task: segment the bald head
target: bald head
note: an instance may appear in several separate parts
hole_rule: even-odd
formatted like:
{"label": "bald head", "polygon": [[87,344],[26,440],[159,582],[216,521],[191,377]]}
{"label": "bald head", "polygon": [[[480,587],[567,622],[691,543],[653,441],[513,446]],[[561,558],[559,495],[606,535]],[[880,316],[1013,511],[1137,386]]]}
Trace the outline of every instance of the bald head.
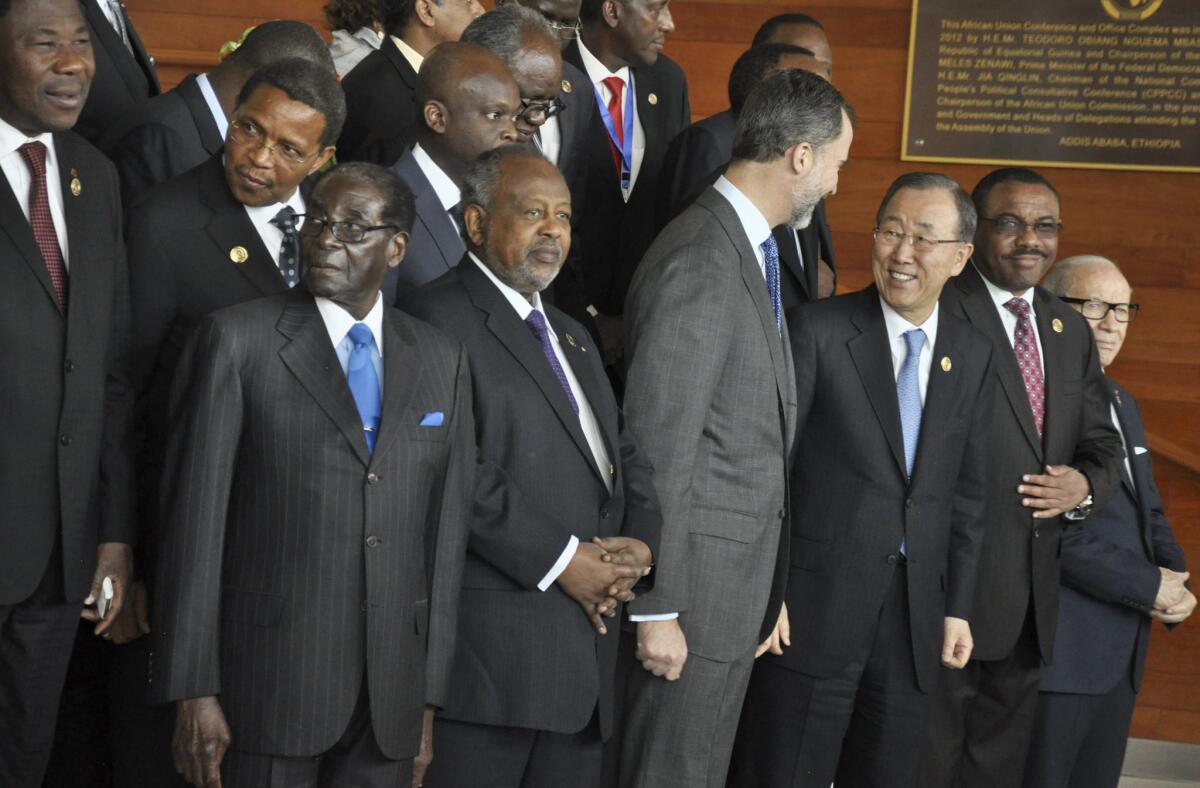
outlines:
{"label": "bald head", "polygon": [[[1108,307],[1118,305],[1131,316],[1137,309],[1127,310],[1132,296],[1131,286],[1115,262],[1105,257],[1094,255],[1080,255],[1057,261],[1042,283],[1047,290],[1061,298],[1098,302]],[[1129,324],[1128,320],[1118,320],[1118,309],[1108,308],[1102,317],[1090,317],[1086,311],[1094,309],[1098,313],[1103,307],[1070,302],[1070,305],[1085,316],[1095,338],[1102,367],[1107,368],[1116,358],[1123,344]]]}

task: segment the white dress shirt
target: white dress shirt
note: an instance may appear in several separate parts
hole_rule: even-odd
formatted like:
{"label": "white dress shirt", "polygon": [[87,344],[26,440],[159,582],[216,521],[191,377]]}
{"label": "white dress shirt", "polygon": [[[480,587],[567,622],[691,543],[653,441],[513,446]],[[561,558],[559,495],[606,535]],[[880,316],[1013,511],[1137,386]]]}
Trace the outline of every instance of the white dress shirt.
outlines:
{"label": "white dress shirt", "polygon": [[46,173],[48,202],[64,264],[69,273],[69,249],[61,183],[53,136],[49,131],[31,138],[0,118],[0,167],[28,221],[31,212],[29,202],[32,177],[30,170],[19,150],[21,146],[29,142],[42,142],[46,148]]}
{"label": "white dress shirt", "polygon": [[714,184],[714,187],[733,207],[752,247],[765,282],[766,278],[764,253],[761,246],[772,234],[771,228],[766,219],[752,201],[722,174]]}
{"label": "white dress shirt", "polygon": [[561,149],[561,131],[557,116],[547,119],[538,130],[535,137],[538,146],[544,157],[557,167]]}
{"label": "white dress shirt", "polygon": [[392,41],[405,59],[410,65],[418,74],[423,63],[424,57],[402,39],[397,36],[390,36]]}
{"label": "white dress shirt", "polygon": [[317,308],[322,318],[344,374],[348,374],[348,363],[355,344],[349,337],[349,330],[358,322],[363,322],[370,330],[374,338],[378,356],[372,355],[372,362],[376,370],[382,401],[383,375],[383,298],[377,296],[374,304],[362,321],[356,320],[346,309],[326,297],[314,297]]}
{"label": "white dress shirt", "polygon": [[[564,373],[573,396],[579,407],[580,426],[601,476],[609,493],[613,491],[613,481],[610,473],[611,461],[598,422],[587,398],[561,348],[560,342],[550,321],[546,320],[547,329],[555,355]],[[546,319],[539,294],[534,294],[532,303],[521,294],[502,281],[472,252],[470,256],[475,265],[488,277],[512,306],[521,320],[525,321],[535,309]],[[572,535],[559,558],[538,584],[538,588],[543,591],[547,590],[563,572],[574,556],[579,543],[578,537]]]}
{"label": "white dress shirt", "polygon": [[222,138],[226,139],[228,130],[228,120],[206,74],[201,74],[196,77],[196,82]]}
{"label": "white dress shirt", "polygon": [[908,355],[907,342],[903,335],[908,331],[915,329],[921,329],[927,337],[922,348],[918,362],[918,378],[920,399],[923,407],[925,403],[932,362],[934,346],[936,342],[939,314],[939,306],[936,302],[932,313],[921,325],[914,325],[901,315],[880,296],[880,302],[886,327],[893,366],[894,380],[898,381],[901,368]]}
{"label": "white dress shirt", "polygon": [[430,183],[440,203],[458,232],[462,234],[462,229],[450,211],[459,204],[461,197],[461,191],[458,186],[434,161],[418,142],[413,149],[413,156],[419,168]]}
{"label": "white dress shirt", "polygon": [[109,0],[96,0],[96,4],[100,9],[109,23],[117,33],[124,40],[127,34],[123,32],[125,29],[124,21],[117,18],[117,10]]}
{"label": "white dress shirt", "polygon": [[1127,442],[1123,427],[1119,419],[1115,404],[1110,404],[1110,416],[1113,424],[1121,440],[1124,453],[1123,459],[1127,480],[1131,486],[1134,486],[1130,461],[1131,452]]}
{"label": "white dress shirt", "polygon": [[1033,297],[1034,288],[1029,288],[1021,296],[1015,296],[1010,292],[995,285],[979,272],[992,298],[1011,345],[1015,346],[1015,332],[1017,324],[1017,316],[1003,305],[1014,297],[1020,297],[1028,303],[1032,330],[1038,351],[1039,362],[1044,375],[1044,355],[1036,318],[1036,310]]}
{"label": "white dress shirt", "polygon": [[277,203],[260,207],[243,206],[247,214],[272,258],[274,263],[278,268],[280,251],[284,236],[282,231],[270,222],[285,204],[291,206],[298,215],[305,212],[305,204],[299,189],[296,189],[292,196],[284,203]]}
{"label": "white dress shirt", "polygon": [[[645,151],[645,134],[638,114],[635,84],[631,85],[631,71],[626,65],[615,72],[609,71],[607,67],[589,51],[580,37],[578,43],[582,61],[586,71],[601,99],[603,106],[607,107],[612,95],[608,88],[603,83],[603,79],[615,76],[620,78],[625,84],[625,91],[634,91],[633,112],[633,135],[630,180],[628,189],[623,189],[623,196],[627,202],[635,185]],[[622,93],[622,111],[625,107],[626,93]]]}

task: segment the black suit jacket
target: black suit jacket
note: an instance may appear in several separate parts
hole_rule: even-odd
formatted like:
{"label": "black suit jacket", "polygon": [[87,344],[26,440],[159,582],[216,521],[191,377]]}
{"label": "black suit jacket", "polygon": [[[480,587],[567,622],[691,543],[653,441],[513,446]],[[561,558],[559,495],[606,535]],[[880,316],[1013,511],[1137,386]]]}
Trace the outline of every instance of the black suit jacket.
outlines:
{"label": "black suit jacket", "polygon": [[385,36],[380,48],[366,56],[341,82],[346,97],[347,115],[337,146],[338,161],[370,161],[386,167],[393,165],[415,141],[418,116],[415,95],[417,74],[389,36]]}
{"label": "black suit jacket", "polygon": [[501,292],[467,256],[457,267],[405,300],[403,306],[465,344],[474,383],[478,468],[470,540],[463,585],[458,646],[449,691],[441,715],[451,719],[568,733],[582,731],[598,706],[602,737],[610,732],[618,633],[614,626],[605,637],[597,634],[576,603],[555,584],[542,593],[537,587],[574,535],[583,543],[595,536],[625,535],[641,539],[657,554],[661,518],[649,463],[630,438],[603,370],[600,354],[579,325],[551,306],[546,308],[548,319],[599,423],[611,462],[612,495],[608,492],[573,409],[534,336]]}
{"label": "black suit jacket", "polygon": [[658,224],[661,229],[717,179],[709,174],[723,172],[731,159],[736,120],[731,109],[725,110],[687,126],[670,143],[664,157],[659,185]]}
{"label": "black suit jacket", "polygon": [[156,186],[197,166],[218,153],[222,148],[224,141],[194,75],[189,75],[173,89],[144,103],[132,111],[104,137],[100,145],[116,166],[120,177],[125,206],[130,206]]}
{"label": "black suit jacket", "polygon": [[912,478],[907,475],[896,379],[885,320],[875,286],[855,293],[802,306],[788,315],[797,380],[798,426],[791,486],[791,564],[786,595],[793,645],[781,657],[763,656],[785,667],[821,677],[839,676],[849,662],[861,661],[870,650],[900,544],[906,542],[908,607],[918,685],[927,692],[937,685],[945,616],[972,620],[977,569],[982,544],[987,484],[987,440],[993,400],[990,341],[964,321],[940,310]]}
{"label": "black suit jacket", "polygon": [[151,97],[158,95],[161,89],[154,67],[153,60],[146,50],[128,15],[122,7],[126,29],[131,41],[132,53],[125,46],[120,37],[95,0],[80,0],[80,7],[91,35],[95,64],[95,71],[85,106],[73,130],[97,144],[114,125],[120,123],[124,116]]}
{"label": "black suit jacket", "polygon": [[[691,122],[686,78],[680,66],[661,54],[653,66],[632,68],[638,118],[645,132],[645,150],[638,175],[628,202],[622,197],[619,176],[614,166],[607,132],[597,113],[588,141],[588,164],[589,170],[587,214],[581,227],[583,287],[589,302],[604,314],[618,315],[623,313],[625,296],[637,266],[656,234],[658,180],[668,143]],[[586,75],[577,40],[564,50],[563,58]],[[584,85],[595,95],[590,79]]]}
{"label": "black suit jacket", "polygon": [[[185,344],[200,319],[219,309],[287,290],[285,283],[241,203],[229,191],[220,154],[152,191],[130,211],[128,236],[133,324],[134,374],[138,394],[140,538],[144,560],[153,561],[159,492],[158,483],[166,443],[173,427],[167,411],[168,393]],[[239,247],[249,255],[243,263],[236,262],[231,253]]]}
{"label": "black suit jacket", "polygon": [[1115,381],[1107,380],[1129,454],[1132,479],[1121,469],[1121,482],[1108,503],[1080,525],[1065,528],[1062,551],[1062,584],[1053,662],[1041,672],[1041,691],[1092,694],[1105,694],[1123,680],[1130,681],[1135,691],[1140,687],[1151,623],[1148,613],[1152,609],[1161,579],[1159,567],[1186,572],[1185,555],[1173,536],[1154,477],[1139,407],[1132,395]]}
{"label": "black suit jacket", "polygon": [[1023,474],[1042,473],[1046,465],[1068,464],[1087,475],[1097,505],[1105,504],[1119,482],[1118,470],[1123,448],[1108,416],[1109,398],[1092,336],[1083,317],[1041,288],[1035,288],[1034,301],[1045,375],[1045,418],[1043,435],[1039,437],[1012,345],[983,279],[973,264],[945,285],[940,302],[948,313],[966,319],[993,342],[995,351],[994,378],[998,390],[989,437],[989,488],[985,538],[972,631],[975,644],[973,659],[997,660],[1012,652],[1032,603],[1038,646],[1044,662],[1051,658],[1057,616],[1061,534],[1065,520],[1034,520],[1016,490]]}
{"label": "black suit jacket", "polygon": [[[162,549],[152,645],[151,702],[218,694],[238,750],[306,758],[330,749],[345,732],[363,681],[367,681],[374,738],[389,759],[412,757],[418,750],[424,706],[445,704],[455,633],[474,463],[470,376],[462,348],[425,324],[385,306],[383,408],[375,452],[368,452],[358,411],[323,320],[311,296],[300,290],[232,307],[205,318],[185,350],[172,394],[173,423],[164,480]],[[441,426],[420,426],[425,415],[441,412]]]}
{"label": "black suit jacket", "polygon": [[390,270],[385,280],[383,291],[388,304],[394,303],[413,290],[437,278],[456,265],[467,249],[462,236],[439,199],[432,185],[421,169],[410,147],[391,169],[402,177],[415,195],[415,218],[404,260],[399,267]]}
{"label": "black suit jacket", "polygon": [[[126,367],[129,332],[127,281],[118,181],[110,163],[78,135],[66,133],[53,135],[66,221],[69,278],[66,314],[61,311],[34,234],[6,178],[0,177],[0,338],[6,372],[0,379],[0,480],[0,603],[8,606],[25,600],[36,588],[60,539],[65,599],[75,603],[87,596],[94,571],[98,542],[132,542],[132,480],[128,432],[132,393]],[[75,197],[69,185],[76,177],[81,191]]]}

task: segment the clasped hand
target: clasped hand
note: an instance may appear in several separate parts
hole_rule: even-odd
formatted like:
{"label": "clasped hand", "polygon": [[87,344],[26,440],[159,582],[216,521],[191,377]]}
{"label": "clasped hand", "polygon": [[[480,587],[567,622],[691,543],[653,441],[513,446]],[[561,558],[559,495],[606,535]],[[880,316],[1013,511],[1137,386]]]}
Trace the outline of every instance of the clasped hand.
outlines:
{"label": "clasped hand", "polygon": [[1191,615],[1197,604],[1197,599],[1185,585],[1190,576],[1189,572],[1180,573],[1160,566],[1161,581],[1154,605],[1149,615],[1155,620],[1168,624],[1180,623]]}
{"label": "clasped hand", "polygon": [[1055,466],[1047,465],[1045,474],[1029,474],[1022,477],[1022,484],[1017,487],[1017,492],[1023,496],[1022,505],[1035,510],[1031,516],[1038,519],[1048,519],[1057,517],[1079,505],[1089,495],[1089,484],[1086,476],[1074,468],[1064,465]]}
{"label": "clasped hand", "polygon": [[649,574],[652,557],[648,546],[640,540],[628,537],[596,538],[590,542],[579,544],[575,554],[557,581],[564,592],[579,604],[597,631],[603,635],[608,631],[602,618],[615,616],[618,603],[633,601],[635,596],[632,589],[639,579]]}

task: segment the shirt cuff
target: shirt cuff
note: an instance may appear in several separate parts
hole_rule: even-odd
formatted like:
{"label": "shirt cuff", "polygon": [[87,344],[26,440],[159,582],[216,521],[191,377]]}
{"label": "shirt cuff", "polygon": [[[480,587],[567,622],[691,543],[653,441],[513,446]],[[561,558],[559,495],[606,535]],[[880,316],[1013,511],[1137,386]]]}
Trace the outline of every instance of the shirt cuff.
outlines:
{"label": "shirt cuff", "polygon": [[631,622],[644,622],[661,621],[676,620],[679,615],[677,611],[672,613],[658,614],[630,614],[628,617]]}
{"label": "shirt cuff", "polygon": [[576,536],[572,535],[566,547],[549,571],[537,585],[538,589],[544,592],[552,585],[567,567],[574,556],[580,541]]}

